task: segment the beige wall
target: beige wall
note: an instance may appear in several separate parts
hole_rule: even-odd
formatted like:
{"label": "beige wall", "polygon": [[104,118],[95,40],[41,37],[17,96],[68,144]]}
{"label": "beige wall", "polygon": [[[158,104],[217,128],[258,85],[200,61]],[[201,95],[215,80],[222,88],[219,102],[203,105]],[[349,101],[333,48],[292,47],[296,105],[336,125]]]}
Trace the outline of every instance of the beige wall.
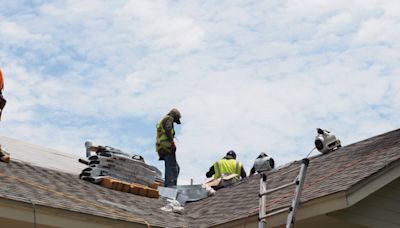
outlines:
{"label": "beige wall", "polygon": [[77,228],[81,227],[90,228],[128,227],[147,227],[146,225],[118,220],[97,216],[82,213],[74,212],[58,209],[35,205],[35,214],[31,204],[10,200],[0,198],[0,227],[13,227],[19,228],[30,227],[34,227],[35,216],[36,218],[36,228],[60,227]]}
{"label": "beige wall", "polygon": [[[386,185],[379,181],[366,186],[351,194],[353,198],[350,200],[344,192],[325,197],[305,204],[301,207],[297,216],[298,221],[294,227],[299,228],[320,227],[327,228],[363,228],[367,227],[376,228],[400,228],[400,178],[394,178]],[[245,220],[243,219],[216,226],[217,227],[245,227],[249,228],[254,227],[258,227],[258,216],[253,216]],[[282,213],[278,213],[267,218],[267,228],[281,228],[285,226],[287,215],[287,210]],[[350,201],[356,202],[352,199],[356,198],[361,199],[359,195],[368,196],[357,202],[352,206],[348,206]],[[392,171],[398,171],[397,169]]]}
{"label": "beige wall", "polygon": [[349,208],[328,214],[328,216],[345,221],[361,224],[365,225],[372,228],[400,228],[400,178],[397,178],[396,180],[370,195],[353,206]]}

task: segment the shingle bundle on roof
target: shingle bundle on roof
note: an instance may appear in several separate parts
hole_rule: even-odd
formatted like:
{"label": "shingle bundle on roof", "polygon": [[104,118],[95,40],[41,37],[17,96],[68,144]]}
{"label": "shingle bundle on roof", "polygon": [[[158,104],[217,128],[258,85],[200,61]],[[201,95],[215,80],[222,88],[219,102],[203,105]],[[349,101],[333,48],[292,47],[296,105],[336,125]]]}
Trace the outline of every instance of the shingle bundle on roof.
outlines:
{"label": "shingle bundle on roof", "polygon": [[[115,148],[99,146],[97,147],[92,147],[96,154],[88,157],[88,161],[82,161],[89,166],[81,171],[80,178],[94,183],[100,183],[105,175],[122,181],[150,186],[156,182],[161,182],[161,172],[156,167],[146,164],[143,159],[136,159],[132,158],[127,154]],[[81,163],[82,159],[80,159]]]}

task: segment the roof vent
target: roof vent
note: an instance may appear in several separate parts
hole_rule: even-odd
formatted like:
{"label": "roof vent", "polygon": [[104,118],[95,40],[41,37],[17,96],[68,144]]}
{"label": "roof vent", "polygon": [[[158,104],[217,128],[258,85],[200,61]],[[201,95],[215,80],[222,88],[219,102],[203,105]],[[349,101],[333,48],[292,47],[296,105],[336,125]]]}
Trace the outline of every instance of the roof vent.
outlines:
{"label": "roof vent", "polygon": [[330,132],[326,130],[323,130],[319,128],[317,128],[317,135],[315,139],[315,146],[319,152],[323,153],[324,154],[335,150],[341,147],[341,143],[340,140],[337,139],[335,135]]}

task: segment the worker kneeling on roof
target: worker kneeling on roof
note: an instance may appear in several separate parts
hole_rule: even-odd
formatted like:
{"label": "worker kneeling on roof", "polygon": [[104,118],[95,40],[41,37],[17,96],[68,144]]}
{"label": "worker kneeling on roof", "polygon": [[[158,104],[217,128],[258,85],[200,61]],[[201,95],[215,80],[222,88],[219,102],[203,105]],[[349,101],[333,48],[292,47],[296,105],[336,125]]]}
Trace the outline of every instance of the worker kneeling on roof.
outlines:
{"label": "worker kneeling on roof", "polygon": [[222,159],[214,163],[206,174],[206,177],[212,177],[214,174],[214,179],[216,179],[233,174],[237,174],[237,176],[233,178],[236,180],[240,180],[240,178],[244,178],[246,177],[246,173],[243,166],[241,162],[237,161],[236,160],[236,155],[234,151],[230,150]]}

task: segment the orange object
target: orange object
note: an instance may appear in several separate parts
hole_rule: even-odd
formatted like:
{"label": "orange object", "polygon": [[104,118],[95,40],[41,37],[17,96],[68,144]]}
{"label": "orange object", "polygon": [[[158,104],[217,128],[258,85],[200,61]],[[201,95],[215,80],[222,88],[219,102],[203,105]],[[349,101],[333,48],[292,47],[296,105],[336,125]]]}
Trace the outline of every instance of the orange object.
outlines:
{"label": "orange object", "polygon": [[101,182],[101,186],[108,188],[112,188],[113,180],[109,178],[104,178]]}
{"label": "orange object", "polygon": [[3,78],[3,74],[1,68],[0,69],[0,91],[3,90],[4,85]]}
{"label": "orange object", "polygon": [[139,192],[140,186],[139,186],[136,184],[131,184],[130,191],[130,193],[137,195],[139,194]]}
{"label": "orange object", "polygon": [[130,184],[126,183],[121,184],[123,185],[122,190],[120,191],[125,192],[129,192],[130,190]]}
{"label": "orange object", "polygon": [[158,182],[154,182],[152,186],[156,189],[140,184],[134,183],[129,183],[109,177],[105,177],[101,182],[101,186],[112,189],[124,192],[128,192],[133,194],[147,197],[152,198],[159,198],[160,196],[159,192],[156,188],[161,185],[162,184]]}
{"label": "orange object", "polygon": [[139,191],[139,195],[143,196],[147,196],[148,192],[148,189],[150,188],[140,188]]}
{"label": "orange object", "polygon": [[161,187],[161,183],[159,182],[155,182],[149,186],[150,188],[155,189],[157,189],[160,185]]}
{"label": "orange object", "polygon": [[149,188],[147,193],[147,197],[152,198],[159,198],[160,195],[158,190],[152,189]]}

